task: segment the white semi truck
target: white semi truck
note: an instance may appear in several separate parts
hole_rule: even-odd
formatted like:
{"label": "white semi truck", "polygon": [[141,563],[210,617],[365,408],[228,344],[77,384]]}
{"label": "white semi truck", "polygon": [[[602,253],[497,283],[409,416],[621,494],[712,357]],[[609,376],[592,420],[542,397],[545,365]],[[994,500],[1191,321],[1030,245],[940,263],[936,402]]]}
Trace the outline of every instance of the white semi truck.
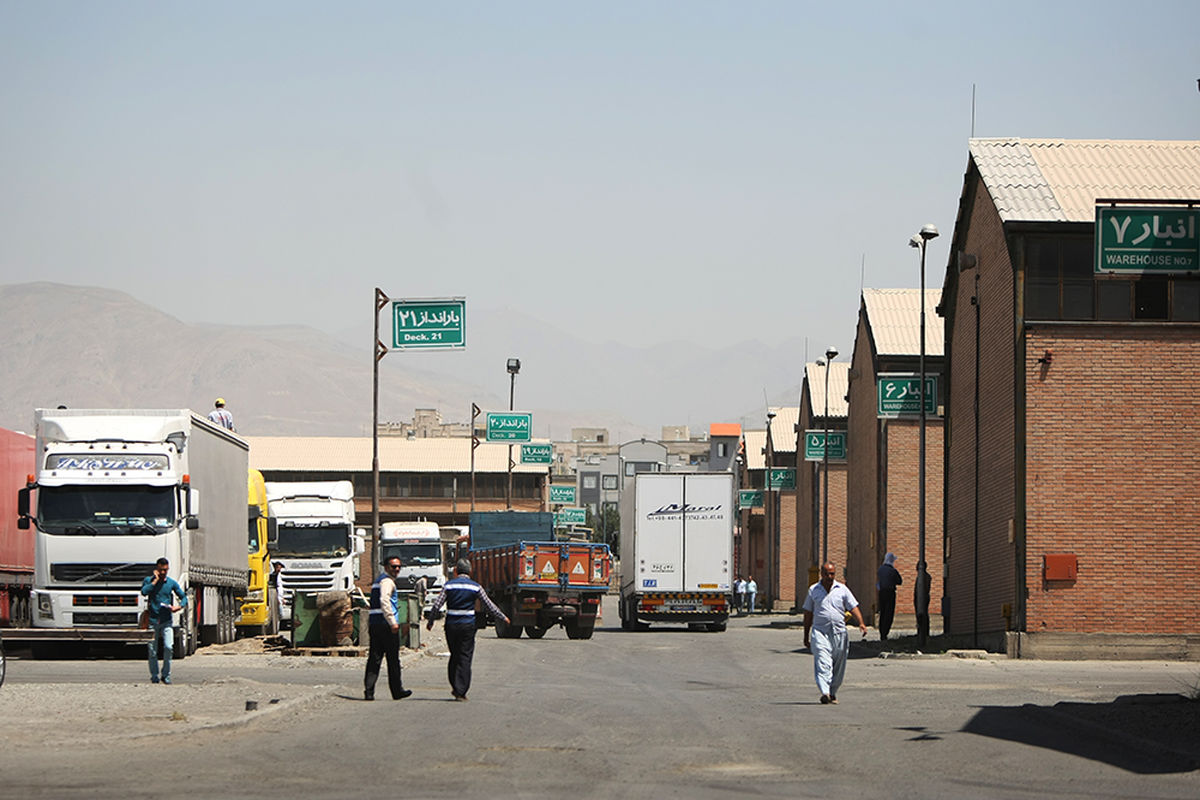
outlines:
{"label": "white semi truck", "polygon": [[145,642],[150,634],[138,628],[138,618],[145,601],[139,590],[160,556],[170,560],[170,573],[188,594],[187,610],[176,614],[175,656],[192,654],[199,642],[228,642],[235,638],[236,599],[247,591],[246,522],[247,442],[189,410],[36,409],[36,479],[18,493],[19,527],[35,526],[31,629],[15,631],[13,638],[32,639],[36,651],[67,642]]}
{"label": "white semi truck", "polygon": [[285,621],[291,621],[294,592],[319,592],[351,589],[360,573],[359,557],[364,551],[364,529],[356,528],[352,484],[349,480],[328,482],[265,482],[269,514],[277,519],[277,539],[271,557],[273,563],[281,563],[283,568],[280,583],[280,618]]}
{"label": "white semi truck", "polygon": [[636,630],[652,622],[684,623],[714,631],[726,630],[732,589],[734,502],[733,475],[729,473],[644,473],[635,475],[621,498],[621,592],[619,604],[623,629]]}
{"label": "white semi truck", "polygon": [[445,550],[441,531],[437,523],[429,521],[400,521],[383,523],[380,530],[380,566],[393,556],[398,556],[403,564],[397,579],[401,589],[416,586],[421,577],[425,579],[425,607],[430,607],[446,580]]}

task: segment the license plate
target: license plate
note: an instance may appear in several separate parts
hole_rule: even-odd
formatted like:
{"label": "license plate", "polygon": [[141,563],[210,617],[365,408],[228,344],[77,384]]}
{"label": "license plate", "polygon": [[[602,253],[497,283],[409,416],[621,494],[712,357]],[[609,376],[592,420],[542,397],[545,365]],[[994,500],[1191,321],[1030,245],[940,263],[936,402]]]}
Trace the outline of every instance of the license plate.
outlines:
{"label": "license plate", "polygon": [[669,610],[676,611],[696,611],[697,607],[694,605],[672,605]]}

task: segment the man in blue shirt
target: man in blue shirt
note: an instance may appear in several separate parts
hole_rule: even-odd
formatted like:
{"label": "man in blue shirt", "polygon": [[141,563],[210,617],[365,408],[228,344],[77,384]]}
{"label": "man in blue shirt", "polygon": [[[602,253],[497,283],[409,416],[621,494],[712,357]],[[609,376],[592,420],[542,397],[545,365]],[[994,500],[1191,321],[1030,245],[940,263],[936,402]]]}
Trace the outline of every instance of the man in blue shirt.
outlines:
{"label": "man in blue shirt", "polygon": [[[160,683],[158,660],[158,643],[161,636],[163,652],[161,683],[171,684],[171,668],[174,642],[173,613],[184,609],[187,605],[186,594],[178,582],[168,576],[169,561],[164,557],[157,560],[153,574],[144,578],[141,594],[147,597],[147,610],[152,636],[148,648],[148,663],[152,683]],[[176,605],[173,601],[176,597],[179,601]]]}
{"label": "man in blue shirt", "polygon": [[434,618],[442,609],[446,607],[445,635],[450,652],[448,675],[454,699],[458,701],[466,701],[471,681],[471,673],[476,629],[475,612],[476,600],[481,601],[494,617],[501,619],[507,624],[511,624],[509,617],[495,605],[481,586],[470,578],[471,566],[467,559],[459,559],[456,565],[456,576],[444,584],[442,591],[433,603],[427,623],[427,630],[432,630]]}

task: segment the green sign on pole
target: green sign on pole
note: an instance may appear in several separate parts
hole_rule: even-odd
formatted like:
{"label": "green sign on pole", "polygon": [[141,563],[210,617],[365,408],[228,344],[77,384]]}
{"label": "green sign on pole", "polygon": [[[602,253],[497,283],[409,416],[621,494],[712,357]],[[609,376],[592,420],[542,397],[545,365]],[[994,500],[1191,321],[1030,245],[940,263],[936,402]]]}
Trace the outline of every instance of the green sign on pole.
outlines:
{"label": "green sign on pole", "polygon": [[565,508],[555,512],[555,527],[566,527],[574,525],[584,525],[586,522],[586,509],[582,508]]}
{"label": "green sign on pole", "polygon": [[768,471],[768,478],[767,487],[772,490],[794,490],[796,486],[796,477],[794,468],[770,468]]}
{"label": "green sign on pole", "polygon": [[1096,208],[1095,234],[1095,273],[1166,273],[1199,271],[1200,265],[1200,209],[1177,207],[1149,207],[1112,206]]}
{"label": "green sign on pole", "polygon": [[531,414],[526,412],[488,412],[486,416],[486,442],[529,442],[531,438]]}
{"label": "green sign on pole", "polygon": [[[823,461],[825,457],[825,430],[806,430],[804,436],[804,456],[806,461]],[[836,431],[830,430],[828,437],[829,446],[828,455],[828,461],[844,462],[847,458],[847,435],[845,431]]]}
{"label": "green sign on pole", "polygon": [[393,349],[406,349],[465,348],[465,298],[448,299],[406,299],[393,302]]}
{"label": "green sign on pole", "polygon": [[[882,418],[891,418],[920,415],[921,408],[920,375],[905,373],[880,375],[877,380],[877,417]],[[938,375],[926,373],[925,378],[925,387],[924,398],[926,416],[937,415]]]}
{"label": "green sign on pole", "polygon": [[764,507],[763,490],[739,490],[738,503],[740,509],[753,508],[760,508]]}
{"label": "green sign on pole", "polygon": [[549,494],[549,502],[552,504],[559,504],[574,505],[576,502],[576,487],[573,485],[555,485],[551,484]]}
{"label": "green sign on pole", "polygon": [[521,452],[520,459],[521,463],[534,464],[550,464],[552,461],[552,445],[548,443],[538,443],[536,444],[525,444],[521,445]]}

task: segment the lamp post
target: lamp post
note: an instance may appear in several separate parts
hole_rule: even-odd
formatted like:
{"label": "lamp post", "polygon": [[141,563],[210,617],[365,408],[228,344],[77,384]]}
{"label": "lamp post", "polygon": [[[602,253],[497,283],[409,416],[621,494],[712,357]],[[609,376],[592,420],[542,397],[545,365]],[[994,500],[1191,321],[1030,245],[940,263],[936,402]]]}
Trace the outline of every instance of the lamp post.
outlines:
{"label": "lamp post", "polygon": [[909,245],[920,250],[920,279],[919,392],[920,410],[919,414],[918,527],[918,561],[914,598],[917,626],[918,644],[924,647],[929,633],[930,577],[927,570],[926,555],[926,497],[925,474],[926,436],[925,358],[926,348],[925,325],[925,260],[928,241],[940,235],[935,225],[930,223],[923,226],[919,232],[910,238]]}
{"label": "lamp post", "polygon": [[[510,376],[510,412],[514,411],[515,376],[520,372],[520,360],[516,358],[508,358],[506,364],[506,369]],[[508,444],[507,483],[506,506],[510,511],[512,508],[513,482],[512,470],[514,466],[512,456],[512,445]]]}
{"label": "lamp post", "polygon": [[830,368],[833,360],[839,353],[833,346],[829,346],[825,353],[824,410],[823,421],[824,427],[822,481],[823,500],[822,517],[822,551],[821,564],[828,562],[828,504],[829,464],[828,460],[829,412],[829,378]]}
{"label": "lamp post", "polygon": [[766,607],[773,610],[775,576],[777,559],[774,532],[777,525],[777,517],[775,505],[772,495],[772,471],[774,460],[774,452],[772,430],[772,423],[776,414],[768,409],[767,413],[764,482],[764,509],[765,537],[767,556]]}

